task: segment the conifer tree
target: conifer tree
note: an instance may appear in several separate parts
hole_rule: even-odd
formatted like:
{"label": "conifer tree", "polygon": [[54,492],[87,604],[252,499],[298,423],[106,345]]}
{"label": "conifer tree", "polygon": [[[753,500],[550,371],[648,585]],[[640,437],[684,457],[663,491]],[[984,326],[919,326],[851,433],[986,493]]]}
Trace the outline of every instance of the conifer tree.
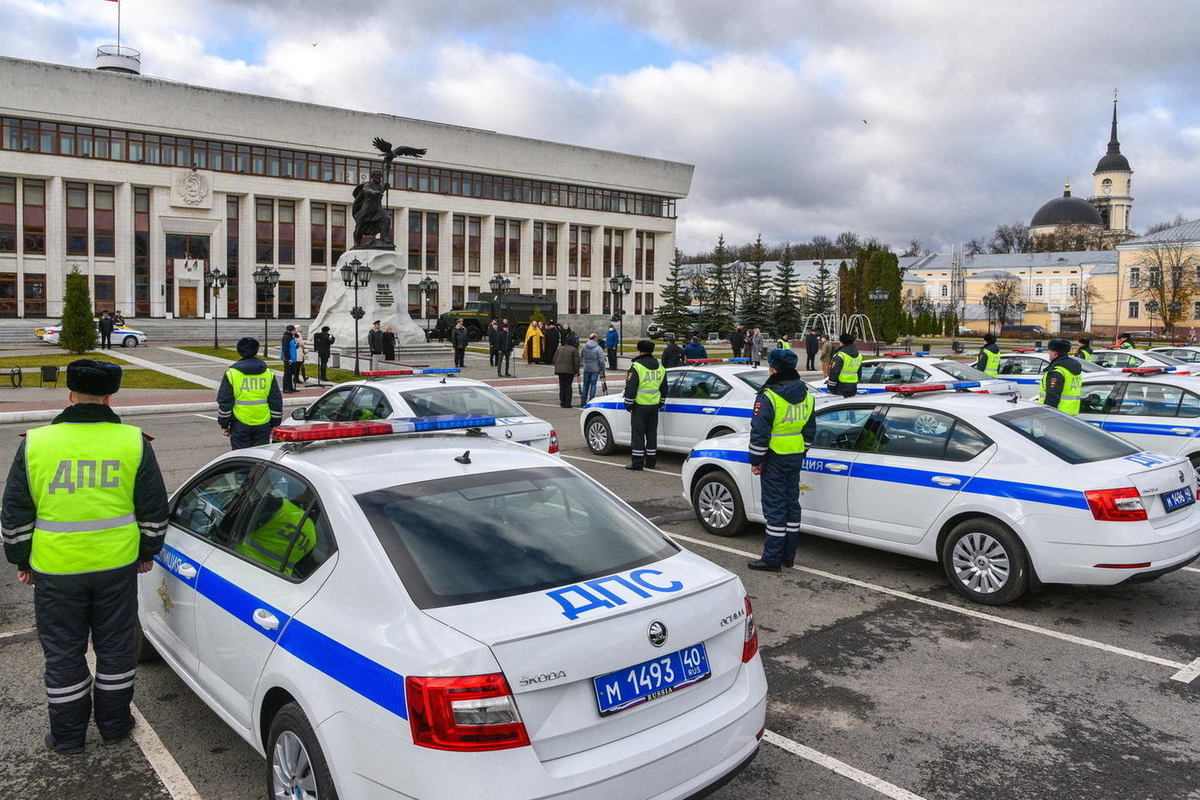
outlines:
{"label": "conifer tree", "polygon": [[791,246],[785,242],[781,255],[778,268],[773,281],[775,300],[772,312],[773,320],[772,333],[782,337],[789,337],[798,332],[803,324],[802,314],[796,292],[796,277]]}
{"label": "conifer tree", "polygon": [[733,313],[730,282],[729,265],[731,259],[722,234],[712,255],[712,265],[705,277],[707,292],[707,301],[701,321],[701,329],[705,332],[716,332],[720,337],[733,328]]}
{"label": "conifer tree", "polygon": [[836,289],[832,273],[826,264],[825,259],[820,259],[816,275],[808,283],[806,294],[805,310],[807,314],[828,314],[834,311]]}
{"label": "conifer tree", "polygon": [[692,317],[689,311],[690,292],[685,283],[685,277],[682,273],[682,253],[676,248],[665,282],[661,286],[659,302],[654,319],[665,331],[674,333],[681,337],[685,336],[692,324]]}
{"label": "conifer tree", "polygon": [[739,315],[740,323],[747,328],[769,328],[771,323],[767,299],[767,287],[768,279],[765,267],[766,255],[760,234],[751,249],[748,260],[750,267]]}
{"label": "conifer tree", "polygon": [[59,343],[61,347],[74,354],[82,354],[96,348],[98,334],[96,324],[93,320],[93,311],[87,276],[79,272],[78,268],[73,268],[71,273],[66,276],[63,310]]}

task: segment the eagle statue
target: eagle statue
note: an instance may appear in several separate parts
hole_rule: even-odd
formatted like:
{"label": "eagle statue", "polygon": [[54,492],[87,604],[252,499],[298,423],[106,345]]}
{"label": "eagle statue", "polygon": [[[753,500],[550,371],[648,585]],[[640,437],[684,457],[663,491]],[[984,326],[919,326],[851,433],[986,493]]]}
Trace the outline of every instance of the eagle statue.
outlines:
{"label": "eagle statue", "polygon": [[391,143],[380,137],[374,137],[372,144],[383,156],[383,163],[385,167],[389,167],[396,157],[410,157],[419,158],[425,155],[427,151],[425,148],[419,148],[404,146],[399,146],[393,147]]}

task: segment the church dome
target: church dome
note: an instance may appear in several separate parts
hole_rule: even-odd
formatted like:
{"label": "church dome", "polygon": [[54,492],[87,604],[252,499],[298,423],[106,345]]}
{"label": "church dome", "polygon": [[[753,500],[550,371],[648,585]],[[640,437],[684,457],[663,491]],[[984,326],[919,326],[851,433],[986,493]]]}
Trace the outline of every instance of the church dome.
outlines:
{"label": "church dome", "polygon": [[1071,196],[1069,184],[1061,197],[1054,198],[1043,205],[1034,215],[1030,224],[1030,228],[1053,227],[1064,225],[1088,225],[1103,226],[1103,221],[1097,209],[1085,199]]}
{"label": "church dome", "polygon": [[1107,152],[1099,161],[1096,166],[1095,173],[1118,171],[1128,172],[1132,171],[1128,161],[1125,155],[1119,152]]}

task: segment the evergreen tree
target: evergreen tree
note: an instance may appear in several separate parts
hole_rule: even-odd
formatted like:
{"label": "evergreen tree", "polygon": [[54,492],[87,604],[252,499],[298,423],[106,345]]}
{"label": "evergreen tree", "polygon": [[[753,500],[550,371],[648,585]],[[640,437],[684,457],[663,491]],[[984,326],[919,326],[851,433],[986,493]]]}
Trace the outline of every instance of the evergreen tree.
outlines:
{"label": "evergreen tree", "polygon": [[808,283],[806,294],[805,310],[806,314],[825,314],[834,312],[836,285],[835,287],[832,273],[827,266],[825,260],[821,258],[816,274]]}
{"label": "evergreen tree", "polygon": [[771,323],[767,299],[767,276],[765,268],[766,255],[760,234],[752,247],[747,260],[750,265],[748,273],[739,314],[741,324],[747,328],[769,328]]}
{"label": "evergreen tree", "polygon": [[[897,336],[901,307],[902,278],[896,255],[888,250],[872,248],[860,251],[857,267],[861,274],[863,287],[860,302],[866,308],[877,339],[881,341],[893,341]],[[880,288],[888,293],[888,300],[869,300],[869,292]]]}
{"label": "evergreen tree", "polygon": [[730,257],[722,233],[712,255],[712,265],[705,277],[707,292],[707,301],[701,321],[701,330],[705,332],[716,332],[719,337],[733,328],[733,314],[729,268]]}
{"label": "evergreen tree", "polygon": [[681,337],[685,336],[692,323],[692,317],[688,308],[691,297],[682,272],[682,253],[676,248],[665,282],[661,286],[658,306],[654,319],[665,331],[674,333]]}
{"label": "evergreen tree", "polygon": [[772,333],[781,337],[789,337],[801,330],[803,319],[796,292],[796,277],[791,246],[785,243],[773,283],[775,300],[772,315],[773,320]]}
{"label": "evergreen tree", "polygon": [[66,276],[63,310],[59,346],[75,354],[82,354],[96,348],[98,334],[96,324],[93,320],[93,311],[87,276],[79,272],[78,268],[73,268],[71,273]]}
{"label": "evergreen tree", "polygon": [[856,292],[857,278],[844,259],[839,265],[838,272],[839,310],[844,317],[858,312],[858,301]]}

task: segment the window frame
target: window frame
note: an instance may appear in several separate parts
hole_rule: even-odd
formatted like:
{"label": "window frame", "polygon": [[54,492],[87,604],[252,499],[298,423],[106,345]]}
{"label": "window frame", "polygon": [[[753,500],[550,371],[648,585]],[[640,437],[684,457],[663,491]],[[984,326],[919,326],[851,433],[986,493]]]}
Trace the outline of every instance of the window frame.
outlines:
{"label": "window frame", "polygon": [[[930,461],[945,461],[953,463],[967,463],[976,459],[996,443],[994,439],[975,426],[946,411],[922,406],[884,404],[877,407],[863,428],[864,432],[867,428],[876,427],[876,441],[884,431],[887,419],[892,411],[934,414],[950,419],[951,424],[942,437],[941,453],[937,455],[924,455],[904,453],[896,453],[878,449],[870,450],[864,448],[861,433],[853,452],[863,455],[877,455],[895,458],[909,458]],[[952,436],[960,425],[965,426],[988,443],[984,448],[969,458],[948,458],[947,454]]]}
{"label": "window frame", "polygon": [[241,511],[242,498],[248,493],[252,480],[262,465],[257,460],[242,458],[232,458],[213,465],[192,478],[174,495],[169,505],[168,524],[196,539],[216,548],[220,544],[215,540],[179,523],[176,519],[176,513],[184,497],[198,485],[219,474],[231,472],[240,467],[249,469],[246,477],[231,499],[223,521],[233,515],[230,528],[236,527]]}

